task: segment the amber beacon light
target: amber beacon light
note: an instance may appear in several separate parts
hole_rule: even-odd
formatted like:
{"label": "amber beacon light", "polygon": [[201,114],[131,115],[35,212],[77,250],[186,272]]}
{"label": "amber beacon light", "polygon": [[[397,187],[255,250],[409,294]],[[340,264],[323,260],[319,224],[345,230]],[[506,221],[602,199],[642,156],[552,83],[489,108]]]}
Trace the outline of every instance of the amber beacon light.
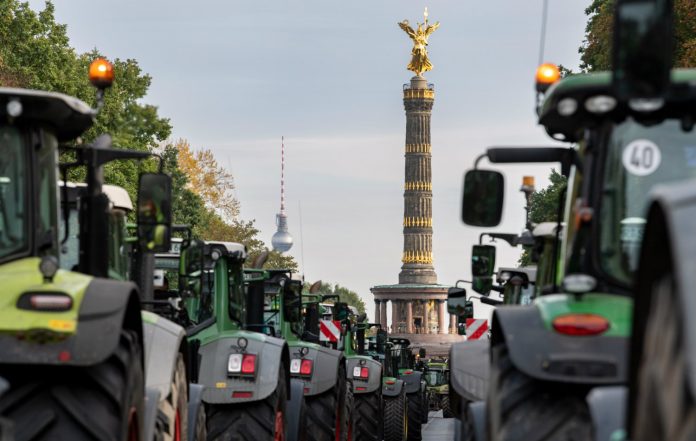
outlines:
{"label": "amber beacon light", "polygon": [[89,67],[89,78],[91,83],[96,87],[100,89],[104,89],[110,86],[114,79],[113,65],[110,62],[103,58],[98,58],[93,60]]}
{"label": "amber beacon light", "polygon": [[550,86],[559,80],[561,76],[559,68],[554,64],[548,63],[544,63],[537,68],[536,75],[536,87],[539,92],[543,92],[547,90]]}

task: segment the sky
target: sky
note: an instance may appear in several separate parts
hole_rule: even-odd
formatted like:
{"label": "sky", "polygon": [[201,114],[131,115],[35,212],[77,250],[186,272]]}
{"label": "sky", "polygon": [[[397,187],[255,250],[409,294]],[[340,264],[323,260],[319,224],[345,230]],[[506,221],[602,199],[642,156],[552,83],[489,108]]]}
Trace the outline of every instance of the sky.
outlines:
{"label": "sky", "polygon": [[[535,175],[538,189],[548,185],[549,166],[496,166],[506,177],[506,200],[503,221],[497,229],[468,228],[460,221],[462,177],[487,146],[554,146],[535,120],[534,73],[538,64],[542,1],[492,0],[481,2],[445,0],[307,1],[54,0],[58,22],[66,24],[72,46],[80,53],[96,48],[109,58],[136,59],[144,72],[152,76],[152,85],[143,102],[158,106],[160,115],[172,119],[172,139],[187,138],[193,147],[211,149],[218,161],[234,175],[242,219],[254,219],[269,246],[280,204],[280,139],[286,137],[286,202],[290,232],[296,241],[289,253],[296,258],[307,279],[336,283],[354,290],[364,299],[371,318],[375,315],[370,286],[397,283],[402,249],[405,116],[401,88],[413,74],[406,70],[412,44],[397,24],[401,20],[422,21],[423,6],[428,7],[431,20],[442,24],[430,38],[428,52],[435,69],[425,74],[436,93],[432,116],[434,259],[439,284],[453,284],[460,279],[470,280],[470,251],[482,231],[520,232],[524,223],[524,197],[519,191],[523,175]],[[543,60],[577,69],[586,20],[584,10],[591,0],[549,0],[548,23]],[[514,267],[520,251],[498,243],[498,264]],[[486,317],[491,309],[476,302],[476,317]],[[34,10],[43,8],[43,0],[29,1]]]}

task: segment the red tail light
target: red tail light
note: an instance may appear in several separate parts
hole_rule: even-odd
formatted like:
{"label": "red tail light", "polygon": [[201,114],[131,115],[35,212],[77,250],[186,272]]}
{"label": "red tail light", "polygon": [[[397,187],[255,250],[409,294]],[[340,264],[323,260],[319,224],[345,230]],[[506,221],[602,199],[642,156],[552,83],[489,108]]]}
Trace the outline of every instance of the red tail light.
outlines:
{"label": "red tail light", "polygon": [[369,369],[366,367],[362,367],[360,377],[365,379],[369,378]]}
{"label": "red tail light", "polygon": [[234,391],[232,395],[232,398],[252,398],[253,396],[253,392],[249,391]]}
{"label": "red tail light", "polygon": [[387,380],[384,382],[388,385],[393,385],[397,382],[394,380]]}
{"label": "red tail light", "polygon": [[247,375],[251,375],[255,374],[256,360],[256,354],[244,354],[243,357],[241,369],[241,373]]}
{"label": "red tail light", "polygon": [[403,374],[408,375],[409,375],[413,374],[413,370],[407,369],[409,370],[405,370],[403,373]]}
{"label": "red tail light", "polygon": [[555,318],[552,323],[554,329],[561,334],[576,336],[588,336],[601,334],[609,329],[609,323],[607,319],[595,314],[567,314]]}
{"label": "red tail light", "polygon": [[301,363],[300,370],[300,375],[304,375],[308,376],[312,374],[313,365],[313,361],[308,359],[303,359]]}

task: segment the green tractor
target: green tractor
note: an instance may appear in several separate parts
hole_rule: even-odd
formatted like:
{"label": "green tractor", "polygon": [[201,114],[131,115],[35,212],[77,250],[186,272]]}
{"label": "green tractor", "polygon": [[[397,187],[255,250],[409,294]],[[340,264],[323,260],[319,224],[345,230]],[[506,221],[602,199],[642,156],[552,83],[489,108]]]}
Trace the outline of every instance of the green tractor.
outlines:
{"label": "green tractor", "polygon": [[[142,312],[145,358],[146,414],[157,415],[149,421],[155,424],[145,427],[145,439],[158,439],[169,440],[190,439],[194,441],[205,439],[205,412],[200,400],[202,389],[199,385],[189,384],[187,380],[191,367],[190,355],[185,330],[169,315],[150,312],[154,291],[153,287],[154,253],[149,251],[134,237],[130,237],[126,222],[129,213],[133,212],[133,205],[125,189],[112,185],[102,185],[102,191],[109,199],[108,218],[108,241],[105,254],[109,261],[109,278],[116,280],[134,280],[138,286],[142,304],[145,308]],[[79,217],[78,206],[88,187],[84,184],[64,183],[61,188],[61,205],[67,216],[61,226],[61,232],[66,239],[62,244],[63,254],[60,266],[66,270],[78,265],[80,239],[76,233],[79,229]],[[165,178],[157,177],[166,186],[169,179]],[[151,178],[147,184],[151,189],[155,184]],[[169,192],[162,191],[163,196]]]}
{"label": "green tractor", "polygon": [[[539,109],[539,121],[551,137],[576,144],[566,148],[490,148],[484,156],[494,163],[560,162],[563,174],[569,176],[563,236],[559,252],[560,265],[556,266],[552,293],[539,296],[530,307],[500,308],[494,313],[491,344],[491,374],[486,417],[491,439],[593,439],[623,426],[623,400],[620,387],[627,384],[634,360],[629,364],[628,346],[631,335],[633,298],[649,193],[659,185],[696,176],[688,158],[694,144],[692,102],[688,101],[696,76],[694,70],[644,72],[660,66],[648,60],[664,58],[664,46],[650,53],[649,45],[670,44],[671,38],[660,33],[669,26],[656,25],[650,13],[655,11],[657,1],[618,2],[615,71],[572,75],[551,85],[541,81],[537,87],[544,93]],[[475,169],[466,175],[463,218],[468,225],[491,226],[498,223],[502,209],[503,178],[498,172]],[[525,392],[510,406],[502,406],[510,400],[511,385],[524,386]],[[634,424],[658,427],[655,423],[635,419]],[[488,206],[475,202],[487,194]],[[645,91],[660,92],[654,96],[645,95]],[[656,405],[656,397],[645,409]],[[671,13],[671,6],[661,11]]]}
{"label": "green tractor", "polygon": [[[263,309],[256,314],[253,323],[259,324],[259,331],[265,330],[286,341],[290,352],[290,374],[292,378],[302,382],[304,397],[306,432],[307,439],[313,441],[348,440],[354,432],[352,379],[347,376],[345,355],[340,351],[320,345],[318,341],[318,330],[307,332],[302,312],[306,305],[303,301],[303,280],[295,277],[290,270],[270,270],[250,269],[244,274],[251,289],[252,283],[261,285],[264,295]],[[321,284],[317,281],[310,289],[310,294],[314,294]]]}
{"label": "green tractor", "polygon": [[428,402],[426,390],[426,384],[421,366],[417,366],[414,350],[418,350],[418,354],[420,358],[425,357],[425,349],[412,347],[410,340],[403,338],[389,337],[388,341],[391,347],[392,362],[394,363],[394,371],[403,382],[408,401],[408,440],[413,441],[418,441],[422,439],[421,429],[423,424],[427,423],[428,419]]}
{"label": "green tractor", "polygon": [[427,361],[424,377],[427,385],[427,391],[428,407],[430,411],[439,411],[442,410],[443,418],[452,418],[454,415],[450,406],[449,387],[449,379],[450,373],[448,360],[440,358],[434,359]]}
{"label": "green tractor", "polygon": [[[132,282],[109,279],[109,259],[104,254],[109,239],[107,211],[109,200],[102,190],[104,164],[115,159],[144,157],[142,153],[110,148],[110,139],[102,135],[91,145],[71,148],[80,164],[87,168],[87,189],[79,210],[79,255],[75,270],[60,269],[62,238],[59,233],[58,145],[72,142],[92,126],[96,112],[83,102],[63,94],[17,89],[0,89],[0,141],[3,153],[0,163],[0,277],[6,287],[0,312],[0,376],[10,384],[0,399],[0,417],[14,426],[10,439],[27,440],[72,439],[145,439],[145,427],[153,427],[157,412],[146,412],[144,333],[138,289]],[[139,241],[166,245],[168,219],[147,217],[144,212],[139,218]],[[112,79],[111,65],[98,59],[89,71],[98,74],[90,78],[97,87],[99,103]],[[142,200],[155,201],[141,193]]]}

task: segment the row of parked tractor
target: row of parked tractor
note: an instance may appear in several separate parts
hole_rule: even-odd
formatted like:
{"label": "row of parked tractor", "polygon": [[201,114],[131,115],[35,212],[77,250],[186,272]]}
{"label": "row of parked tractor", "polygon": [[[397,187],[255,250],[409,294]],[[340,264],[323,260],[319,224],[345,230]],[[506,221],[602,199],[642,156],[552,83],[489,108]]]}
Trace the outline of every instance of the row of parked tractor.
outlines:
{"label": "row of parked tractor", "polygon": [[[390,338],[385,331],[336,297],[317,294],[320,282],[310,285],[287,269],[264,269],[267,253],[250,259],[244,244],[196,239],[188,226],[172,224],[172,182],[165,170],[140,174],[136,204],[123,187],[105,184],[108,162],[150,160],[152,154],[113,146],[108,134],[87,145],[78,140],[93,124],[106,90],[113,82],[112,65],[99,58],[90,65],[89,78],[96,87],[98,103],[94,109],[75,98],[57,93],[9,88],[0,89],[0,276],[4,288],[0,309],[0,441],[63,440],[194,440],[419,440],[430,407],[449,409],[446,362],[426,363],[422,349],[416,355],[408,340]],[[337,339],[322,339],[321,324],[339,329]],[[70,182],[67,178],[75,167],[86,171],[84,182]]]}
{"label": "row of parked tractor", "polygon": [[693,225],[696,214],[696,134],[696,69],[672,69],[673,15],[671,2],[642,0],[616,1],[612,72],[582,73],[561,78],[557,67],[543,64],[537,73],[538,121],[552,139],[570,144],[562,147],[489,147],[465,175],[462,220],[472,227],[498,226],[503,210],[504,179],[500,171],[478,168],[482,160],[495,164],[554,163],[568,182],[559,201],[557,222],[534,225],[528,221],[522,234],[482,233],[527,249],[532,264],[518,268],[495,268],[495,246],[481,243],[472,248],[472,296],[460,287],[449,290],[449,310],[464,319],[473,315],[472,297],[494,306],[489,339],[453,344],[450,355],[450,394],[457,425],[457,439],[509,441],[612,440],[696,440],[696,329],[688,317],[696,306],[696,297],[689,290],[696,260]]}

